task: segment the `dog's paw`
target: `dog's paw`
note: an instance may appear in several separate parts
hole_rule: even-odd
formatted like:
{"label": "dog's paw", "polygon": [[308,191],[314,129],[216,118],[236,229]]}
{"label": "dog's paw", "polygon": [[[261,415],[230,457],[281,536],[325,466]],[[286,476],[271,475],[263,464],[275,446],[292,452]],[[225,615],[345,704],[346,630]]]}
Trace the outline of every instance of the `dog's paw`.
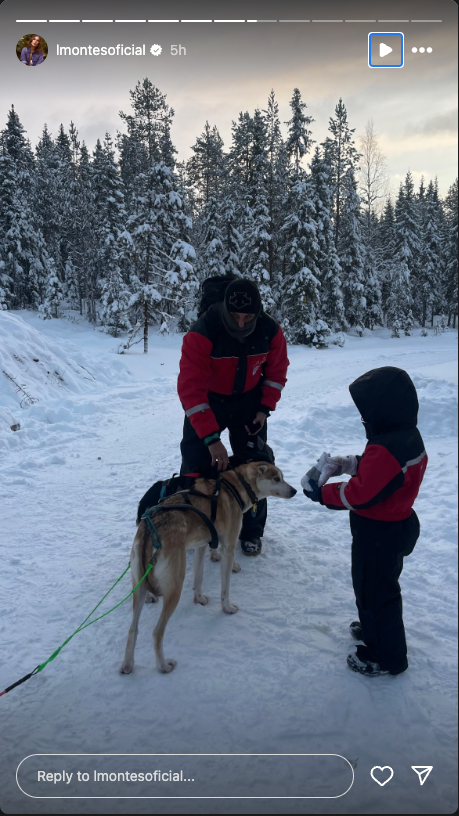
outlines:
{"label": "dog's paw", "polygon": [[241,566],[235,561],[233,561],[232,571],[233,573],[237,573],[241,571]]}
{"label": "dog's paw", "polygon": [[177,664],[177,661],[173,659],[165,659],[162,664],[161,664],[159,669],[161,673],[168,673],[172,672],[175,668]]}
{"label": "dog's paw", "polygon": [[209,597],[203,594],[199,595],[195,593],[194,596],[194,602],[195,604],[206,605],[209,601]]}
{"label": "dog's paw", "polygon": [[146,604],[153,603],[157,603],[158,601],[158,597],[154,594],[150,592],[148,592],[145,601]]}
{"label": "dog's paw", "polygon": [[120,667],[119,672],[123,674],[128,674],[132,673],[134,667],[134,663],[125,663]]}
{"label": "dog's paw", "polygon": [[238,605],[233,604],[230,604],[222,606],[223,612],[224,612],[229,615],[235,614],[239,609]]}
{"label": "dog's paw", "polygon": [[221,560],[221,552],[217,550],[211,550],[210,553],[210,560],[214,562],[217,562]]}

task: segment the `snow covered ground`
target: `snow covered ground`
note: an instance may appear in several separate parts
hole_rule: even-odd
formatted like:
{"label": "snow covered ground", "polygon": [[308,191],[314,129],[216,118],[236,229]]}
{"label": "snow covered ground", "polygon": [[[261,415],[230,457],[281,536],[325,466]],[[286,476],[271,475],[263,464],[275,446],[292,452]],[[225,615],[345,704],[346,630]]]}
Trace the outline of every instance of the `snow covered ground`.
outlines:
{"label": "snow covered ground", "polygon": [[[211,596],[208,607],[193,606],[190,563],[180,604],[166,631],[165,652],[179,661],[175,672],[164,677],[156,672],[151,637],[159,607],[148,605],[142,614],[134,674],[118,674],[131,614],[130,603],[77,636],[42,673],[0,699],[3,759],[0,807],[4,813],[239,813],[452,813],[456,804],[457,331],[438,336],[391,339],[386,331],[362,338],[347,337],[345,347],[318,351],[292,346],[288,383],[278,410],[269,420],[269,440],[287,480],[298,487],[302,475],[325,449],[335,453],[362,452],[365,442],[359,417],[346,388],[355,377],[376,366],[396,365],[407,369],[417,385],[421,405],[420,424],[430,461],[416,508],[422,524],[421,537],[402,574],[410,669],[399,677],[363,678],[347,669],[345,658],[352,645],[347,628],[355,613],[350,575],[350,538],[347,513],[331,513],[299,496],[288,502],[271,499],[262,556],[254,560],[238,556],[243,571],[232,578],[232,600],[241,607],[237,616],[223,616],[219,601],[219,566],[206,560],[204,590]],[[179,445],[183,414],[175,392],[181,337],[152,337],[148,357],[136,346],[122,358],[114,353],[118,342],[83,323],[60,320],[41,322],[35,314],[0,312],[0,487],[1,517],[0,688],[4,688],[47,658],[78,625],[127,565],[138,499],[152,482],[179,470]],[[31,799],[16,786],[15,771],[22,758],[33,753],[116,753],[341,754],[355,765],[355,783],[341,799],[160,799]],[[392,766],[394,778],[382,788],[369,777],[372,766]],[[421,788],[411,765],[433,765],[432,773]],[[109,598],[115,602],[130,591],[128,575]],[[256,760],[246,757],[247,772],[256,774]]]}

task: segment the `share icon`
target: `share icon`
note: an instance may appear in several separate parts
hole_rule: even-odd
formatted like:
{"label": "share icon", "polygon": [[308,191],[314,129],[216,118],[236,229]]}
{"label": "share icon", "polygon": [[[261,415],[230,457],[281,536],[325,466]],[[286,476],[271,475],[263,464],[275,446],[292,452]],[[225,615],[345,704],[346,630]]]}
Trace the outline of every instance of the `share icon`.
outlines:
{"label": "share icon", "polygon": [[430,774],[434,766],[411,766],[413,770],[417,773],[421,786],[423,785]]}

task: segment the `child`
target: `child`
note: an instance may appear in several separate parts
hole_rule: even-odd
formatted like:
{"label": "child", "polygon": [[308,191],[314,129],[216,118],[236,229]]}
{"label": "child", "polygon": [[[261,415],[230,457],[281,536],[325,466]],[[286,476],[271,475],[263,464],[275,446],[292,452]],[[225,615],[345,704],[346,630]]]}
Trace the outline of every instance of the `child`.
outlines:
{"label": "child", "polygon": [[328,457],[319,481],[322,485],[330,476],[347,473],[353,477],[348,482],[334,483],[320,487],[318,482],[304,477],[305,496],[331,509],[349,510],[352,536],[352,579],[360,621],[350,624],[351,635],[365,644],[357,646],[356,654],[348,654],[347,663],[351,669],[364,675],[399,674],[408,668],[406,641],[402,615],[402,599],[398,580],[403,568],[403,558],[411,553],[419,536],[420,524],[412,506],[418,494],[428,461],[422,438],[417,428],[418,400],[413,382],[404,370],[393,367],[382,367],[368,372],[353,382],[349,389],[364,424],[368,442],[362,457]]}

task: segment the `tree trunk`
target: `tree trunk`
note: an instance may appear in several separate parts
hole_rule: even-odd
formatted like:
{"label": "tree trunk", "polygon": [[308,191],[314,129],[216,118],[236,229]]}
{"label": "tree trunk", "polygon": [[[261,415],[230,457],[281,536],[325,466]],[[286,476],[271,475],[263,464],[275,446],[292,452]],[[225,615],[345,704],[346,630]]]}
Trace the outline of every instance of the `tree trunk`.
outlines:
{"label": "tree trunk", "polygon": [[148,354],[148,305],[147,301],[145,301],[144,306],[144,354]]}

